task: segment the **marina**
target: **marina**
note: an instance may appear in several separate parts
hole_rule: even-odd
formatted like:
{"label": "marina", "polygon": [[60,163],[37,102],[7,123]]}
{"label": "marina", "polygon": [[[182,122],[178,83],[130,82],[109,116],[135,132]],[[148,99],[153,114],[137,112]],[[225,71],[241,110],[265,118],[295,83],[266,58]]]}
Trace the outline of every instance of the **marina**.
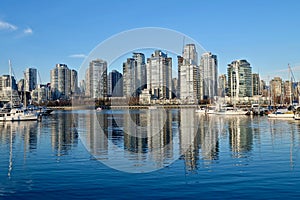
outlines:
{"label": "marina", "polygon": [[15,197],[42,198],[46,192],[49,197],[57,199],[81,197],[102,198],[118,198],[131,199],[137,196],[144,198],[196,198],[213,199],[217,198],[228,199],[233,197],[240,198],[283,198],[296,199],[300,194],[297,189],[300,184],[300,174],[299,165],[300,125],[297,120],[288,120],[270,119],[266,116],[242,116],[198,115],[193,107],[184,109],[122,110],[104,110],[97,112],[90,110],[77,110],[71,111],[55,110],[50,116],[44,116],[42,121],[18,122],[0,122],[0,170],[0,196],[4,198]]}

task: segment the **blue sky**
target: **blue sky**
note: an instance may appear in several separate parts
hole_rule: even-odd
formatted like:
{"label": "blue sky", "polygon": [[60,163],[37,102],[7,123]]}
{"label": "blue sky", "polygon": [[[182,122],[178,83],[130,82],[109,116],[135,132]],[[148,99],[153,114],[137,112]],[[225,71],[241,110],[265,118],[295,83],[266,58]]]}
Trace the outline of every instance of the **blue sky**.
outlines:
{"label": "blue sky", "polygon": [[261,76],[266,79],[279,75],[284,78],[288,77],[287,68],[288,62],[293,69],[296,79],[300,81],[300,1],[253,0],[249,1],[232,0],[198,1],[194,0],[180,1],[172,0],[168,1],[134,1],[130,0],[126,1],[119,0],[101,1],[92,0],[78,1],[65,0],[59,1],[32,1],[0,0],[0,74],[8,74],[8,59],[11,59],[17,79],[21,78],[26,67],[35,67],[40,71],[42,82],[49,82],[50,70],[58,63],[66,63],[70,68],[78,70],[83,61],[82,55],[88,55],[97,45],[113,35],[130,29],[146,27],[161,27],[181,32],[193,38],[207,50],[212,52],[218,56],[220,73],[226,73],[227,64],[236,59],[247,59],[250,63],[254,72],[260,72]]}

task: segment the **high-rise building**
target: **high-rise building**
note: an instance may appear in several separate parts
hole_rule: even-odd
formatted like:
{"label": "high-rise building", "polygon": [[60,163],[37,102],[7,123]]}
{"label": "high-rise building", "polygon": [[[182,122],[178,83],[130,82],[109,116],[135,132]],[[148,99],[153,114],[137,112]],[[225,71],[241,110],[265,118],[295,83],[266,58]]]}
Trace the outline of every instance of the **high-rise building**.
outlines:
{"label": "high-rise building", "polygon": [[270,82],[270,95],[273,102],[274,103],[280,103],[278,104],[282,103],[283,86],[283,83],[281,78],[279,77],[274,77]]}
{"label": "high-rise building", "polygon": [[146,68],[145,57],[143,53],[133,53],[133,59],[135,60],[136,70],[136,87],[138,88],[139,92],[139,93],[145,88],[146,88],[147,81],[146,76]]}
{"label": "high-rise building", "polygon": [[187,44],[184,48],[182,57],[178,56],[178,90],[179,98],[186,101],[185,103],[197,103],[199,98],[198,84],[199,82],[199,68],[197,65],[197,61],[198,57],[195,45],[193,44]]}
{"label": "high-rise building", "polygon": [[78,74],[76,70],[72,69],[71,72],[71,93],[74,94],[78,93],[79,88],[78,87]]}
{"label": "high-rise building", "polygon": [[183,50],[183,54],[182,56],[186,63],[183,64],[186,64],[198,65],[198,53],[197,53],[195,44],[186,44]]}
{"label": "high-rise building", "polygon": [[253,95],[259,95],[261,94],[260,85],[260,79],[259,74],[254,73],[253,75],[252,73],[252,79],[253,91]]}
{"label": "high-rise building", "polygon": [[123,63],[123,95],[127,97],[131,97],[131,96],[135,97],[139,96],[139,95],[144,88],[146,88],[146,70],[145,57],[143,53],[133,53],[133,54],[132,58],[128,58],[126,62]]}
{"label": "high-rise building", "polygon": [[34,68],[27,68],[24,73],[25,89],[25,91],[30,92],[36,88],[37,86],[37,70]]}
{"label": "high-rise building", "polygon": [[283,103],[292,103],[293,99],[292,86],[292,82],[288,80],[289,81],[285,81],[284,83],[284,87],[283,90],[284,88],[283,94],[284,96]]}
{"label": "high-rise building", "polygon": [[234,61],[230,64],[228,64],[227,72],[228,78],[228,95],[232,97],[252,97],[253,92],[252,91],[252,69],[249,63],[245,60],[238,60]]}
{"label": "high-rise building", "polygon": [[202,54],[200,62],[200,80],[203,86],[199,89],[202,91],[203,99],[211,99],[218,95],[218,67],[217,56],[212,54],[211,52],[207,52],[203,54]]}
{"label": "high-rise building", "polygon": [[89,67],[86,71],[86,79],[85,85],[86,83],[85,93],[87,97],[94,98],[102,98],[107,97],[107,62],[101,59],[95,59],[97,60],[92,60],[89,65]]}
{"label": "high-rise building", "polygon": [[56,64],[56,66],[55,68],[51,70],[51,77],[50,75],[51,86],[52,100],[61,99],[67,99],[70,97],[71,93],[71,71],[67,66],[66,64]]}
{"label": "high-rise building", "polygon": [[172,58],[167,56],[168,55],[159,50],[156,50],[151,56],[150,58],[147,58],[147,88],[150,92],[152,98],[155,99],[171,99],[172,97]]}
{"label": "high-rise building", "polygon": [[[17,90],[17,86],[16,81],[13,75],[10,79],[10,75],[3,75],[1,76],[0,77],[0,91],[7,90],[11,90],[12,87],[13,90]],[[11,86],[11,82],[12,80],[12,84]]]}
{"label": "high-rise building", "polygon": [[108,96],[116,97],[120,97],[123,96],[123,83],[122,74],[116,70],[111,70],[113,71],[109,73],[108,78]]}
{"label": "high-rise building", "polygon": [[13,103],[15,103],[19,100],[19,96],[17,90],[18,89],[17,86],[16,81],[14,77],[14,76],[7,75],[4,75],[0,76],[0,102],[7,102],[11,101],[11,94],[13,97]]}
{"label": "high-rise building", "polygon": [[268,91],[269,87],[267,87],[266,82],[264,80],[260,80],[260,94],[264,97],[269,97],[269,92]]}

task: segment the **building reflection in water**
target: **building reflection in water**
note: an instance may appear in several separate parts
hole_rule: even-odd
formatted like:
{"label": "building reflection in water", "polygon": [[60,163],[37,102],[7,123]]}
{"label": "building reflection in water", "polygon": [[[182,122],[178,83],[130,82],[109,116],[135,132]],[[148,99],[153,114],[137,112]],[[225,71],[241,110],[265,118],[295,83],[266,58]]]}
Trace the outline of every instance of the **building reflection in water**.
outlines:
{"label": "building reflection in water", "polygon": [[149,171],[166,166],[175,160],[174,158],[172,126],[172,110],[156,109],[158,110],[105,110],[101,112],[85,114],[80,117],[79,124],[83,128],[79,128],[81,131],[81,138],[88,149],[95,158],[106,162],[107,165],[122,170],[136,172],[133,170]]}
{"label": "building reflection in water", "polygon": [[68,112],[61,112],[57,113],[54,113],[51,117],[57,121],[53,123],[50,128],[51,132],[51,142],[52,148],[56,151],[56,155],[58,156],[67,155],[68,153],[71,149],[73,145],[77,145],[78,143],[78,135],[76,127],[77,126],[76,124],[78,120],[78,116],[76,113],[72,114]]}
{"label": "building reflection in water", "polygon": [[252,150],[253,142],[253,138],[252,127],[248,125],[250,121],[247,116],[234,116],[230,117],[227,117],[228,121],[228,131],[230,140],[229,141],[231,150],[233,154],[233,156],[237,158],[247,156],[247,152],[248,153]]}
{"label": "building reflection in water", "polygon": [[[100,112],[90,111],[79,116],[79,128],[81,131],[81,138],[89,151],[95,158],[102,161],[109,166],[117,169],[131,172],[142,171],[149,171],[161,168],[170,164],[183,155],[186,170],[191,171],[197,170],[200,160],[206,165],[210,165],[214,161],[220,159],[220,141],[228,141],[229,148],[234,158],[246,157],[252,149],[253,143],[253,128],[248,124],[252,122],[246,117],[231,117],[212,115],[205,116],[195,113],[193,109],[175,109],[171,110],[157,109],[155,110],[104,110]],[[258,138],[259,130],[256,129],[255,134]]]}
{"label": "building reflection in water", "polygon": [[199,144],[200,140],[199,123],[199,119],[193,109],[180,109],[179,114],[178,112],[179,136],[180,154],[183,155],[186,170],[189,171],[193,171],[197,169],[197,162],[199,158]]}

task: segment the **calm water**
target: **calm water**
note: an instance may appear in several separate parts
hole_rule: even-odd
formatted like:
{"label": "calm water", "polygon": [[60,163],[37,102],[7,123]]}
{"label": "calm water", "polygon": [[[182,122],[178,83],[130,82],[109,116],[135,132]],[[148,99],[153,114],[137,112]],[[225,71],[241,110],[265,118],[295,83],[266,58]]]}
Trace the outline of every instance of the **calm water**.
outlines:
{"label": "calm water", "polygon": [[5,199],[11,197],[23,199],[41,198],[46,199],[131,199],[135,198],[150,199],[233,199],[278,199],[289,198],[300,199],[300,122],[292,120],[271,120],[266,117],[248,117],[202,116],[196,113],[191,109],[175,109],[173,110],[140,110],[124,111],[120,110],[96,112],[92,111],[58,111],[47,117],[41,122],[0,123],[0,199]]}

